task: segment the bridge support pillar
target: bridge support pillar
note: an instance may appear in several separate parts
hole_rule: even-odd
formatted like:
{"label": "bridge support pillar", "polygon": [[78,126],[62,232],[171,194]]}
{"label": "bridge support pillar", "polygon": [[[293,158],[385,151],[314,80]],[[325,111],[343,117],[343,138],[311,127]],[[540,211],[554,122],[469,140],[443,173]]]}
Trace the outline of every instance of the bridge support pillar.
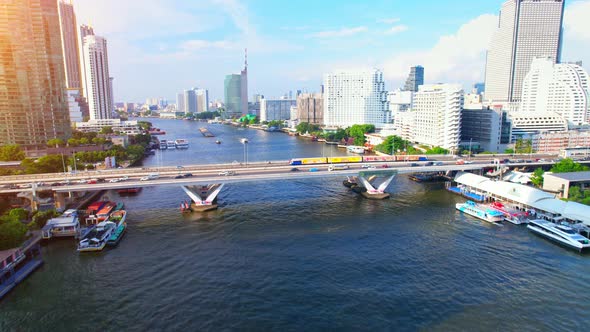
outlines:
{"label": "bridge support pillar", "polygon": [[364,176],[361,173],[358,177],[358,181],[362,184],[366,191],[362,191],[361,193],[365,198],[377,200],[385,199],[390,197],[390,194],[385,192],[385,190],[389,185],[394,178],[396,174],[390,174],[386,176],[384,181],[376,188],[374,186],[371,182],[375,177],[380,176],[376,174],[372,176],[368,179]]}
{"label": "bridge support pillar", "polygon": [[218,205],[216,203],[217,197],[222,188],[223,188],[224,184],[210,184],[208,185],[201,185],[181,186],[185,193],[191,198],[192,202],[188,211],[202,212],[217,209]]}
{"label": "bridge support pillar", "polygon": [[58,211],[64,211],[66,208],[66,197],[68,194],[69,193],[55,192],[54,193],[54,197],[55,209]]}

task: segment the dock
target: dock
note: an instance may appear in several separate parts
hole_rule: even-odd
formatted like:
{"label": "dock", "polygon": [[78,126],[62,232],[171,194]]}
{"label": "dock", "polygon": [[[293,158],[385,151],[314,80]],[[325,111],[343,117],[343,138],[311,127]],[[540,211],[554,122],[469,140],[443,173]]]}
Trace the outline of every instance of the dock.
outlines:
{"label": "dock", "polygon": [[204,137],[215,137],[215,135],[211,133],[208,129],[209,128],[203,127],[202,126],[199,130]]}

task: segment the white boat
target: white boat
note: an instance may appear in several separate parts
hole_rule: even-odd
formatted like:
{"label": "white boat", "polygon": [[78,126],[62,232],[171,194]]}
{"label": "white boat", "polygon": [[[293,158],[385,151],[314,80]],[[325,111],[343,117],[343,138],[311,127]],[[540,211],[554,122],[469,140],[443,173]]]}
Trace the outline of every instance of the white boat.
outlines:
{"label": "white boat", "polygon": [[42,239],[50,239],[54,237],[76,237],[79,233],[80,229],[80,225],[77,210],[71,209],[66,211],[59,217],[50,219],[42,229]]}
{"label": "white boat", "polygon": [[563,224],[557,224],[545,220],[537,219],[535,220],[531,220],[527,226],[528,229],[537,235],[541,236],[571,249],[581,252],[590,249],[590,240],[577,232],[570,226]]}
{"label": "white boat", "polygon": [[360,154],[364,154],[365,152],[365,148],[361,146],[347,146],[347,151],[353,153]]}
{"label": "white boat", "polygon": [[508,207],[508,206],[500,202],[494,202],[489,205],[490,208],[498,211],[504,214],[504,220],[512,223],[518,225],[522,224],[526,224],[530,221],[527,217],[527,213],[523,211]]}
{"label": "white boat", "polygon": [[166,150],[167,148],[167,141],[164,139],[162,139],[158,142],[160,142],[160,150]]}
{"label": "white boat", "polygon": [[117,228],[117,224],[111,221],[103,221],[98,224],[89,231],[79,243],[77,251],[84,252],[99,251],[103,250],[112,234]]}
{"label": "white boat", "polygon": [[484,206],[481,206],[472,201],[468,201],[464,203],[457,203],[455,208],[465,213],[491,223],[501,223],[504,218],[504,214],[496,210],[490,209]]}
{"label": "white boat", "polygon": [[176,147],[176,145],[174,141],[172,140],[168,141],[167,142],[167,149],[175,149]]}
{"label": "white boat", "polygon": [[187,149],[189,148],[189,144],[188,140],[184,139],[176,139],[175,142],[175,147],[178,149]]}

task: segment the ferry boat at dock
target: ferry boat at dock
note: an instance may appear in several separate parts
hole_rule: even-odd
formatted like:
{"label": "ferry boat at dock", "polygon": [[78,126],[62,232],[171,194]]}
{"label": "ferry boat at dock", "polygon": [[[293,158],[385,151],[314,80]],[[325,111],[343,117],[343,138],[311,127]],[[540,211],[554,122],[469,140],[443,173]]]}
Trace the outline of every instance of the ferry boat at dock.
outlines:
{"label": "ferry boat at dock", "polygon": [[530,221],[527,217],[527,213],[507,206],[500,202],[494,202],[489,205],[490,208],[498,211],[504,214],[504,220],[512,223],[517,225],[526,224]]}
{"label": "ferry boat at dock", "polygon": [[159,146],[160,150],[166,150],[168,145],[167,144],[167,140],[163,139],[162,138],[159,142]]}
{"label": "ferry boat at dock", "polygon": [[358,154],[364,154],[365,152],[365,148],[361,146],[347,146],[346,148],[348,152]]}
{"label": "ferry boat at dock", "polygon": [[175,147],[178,149],[187,149],[189,148],[189,144],[188,140],[184,139],[176,139],[175,142]]}
{"label": "ferry boat at dock", "polygon": [[590,250],[590,240],[580,234],[570,226],[563,224],[558,224],[545,220],[537,219],[535,220],[531,220],[527,226],[528,229],[535,234],[557,243],[568,248],[581,252]]}
{"label": "ferry boat at dock", "polygon": [[167,149],[176,149],[176,145],[174,141],[172,140],[168,141],[167,142]]}
{"label": "ferry boat at dock", "polygon": [[491,209],[484,206],[481,206],[472,201],[468,201],[464,203],[457,203],[455,208],[462,212],[463,212],[480,219],[492,223],[501,223],[504,218],[504,214],[496,210]]}
{"label": "ferry boat at dock", "polygon": [[102,221],[88,231],[78,245],[77,252],[88,252],[99,251],[103,250],[107,242],[118,226],[113,221]]}
{"label": "ferry boat at dock", "polygon": [[114,210],[117,204],[113,202],[108,202],[97,212],[96,217],[98,222],[104,221],[107,220],[112,211]]}
{"label": "ferry boat at dock", "polygon": [[124,210],[119,210],[112,213],[108,221],[116,223],[116,228],[107,241],[107,246],[115,246],[119,243],[125,232],[127,227],[126,220],[127,212]]}
{"label": "ferry boat at dock", "polygon": [[15,287],[24,280],[39,267],[44,263],[41,257],[41,249],[40,244],[41,238],[37,235],[23,243],[20,247],[6,250],[0,251],[0,300]]}
{"label": "ferry boat at dock", "polygon": [[81,230],[80,225],[79,218],[77,210],[71,209],[66,211],[59,217],[53,218],[48,221],[41,231],[42,239],[47,240],[56,237],[73,237],[75,238],[79,236]]}
{"label": "ferry boat at dock", "polygon": [[131,194],[135,194],[140,192],[142,188],[140,187],[132,187],[134,188],[130,188],[118,189],[117,192],[120,195]]}

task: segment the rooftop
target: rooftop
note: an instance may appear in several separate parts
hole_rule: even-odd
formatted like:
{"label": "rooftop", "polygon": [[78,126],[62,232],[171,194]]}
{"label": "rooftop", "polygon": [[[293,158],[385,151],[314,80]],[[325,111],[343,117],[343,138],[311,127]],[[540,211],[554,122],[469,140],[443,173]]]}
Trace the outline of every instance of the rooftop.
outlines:
{"label": "rooftop", "polygon": [[550,176],[566,180],[571,182],[590,181],[590,171],[585,171],[581,172],[559,173],[545,173],[544,177],[545,176]]}

